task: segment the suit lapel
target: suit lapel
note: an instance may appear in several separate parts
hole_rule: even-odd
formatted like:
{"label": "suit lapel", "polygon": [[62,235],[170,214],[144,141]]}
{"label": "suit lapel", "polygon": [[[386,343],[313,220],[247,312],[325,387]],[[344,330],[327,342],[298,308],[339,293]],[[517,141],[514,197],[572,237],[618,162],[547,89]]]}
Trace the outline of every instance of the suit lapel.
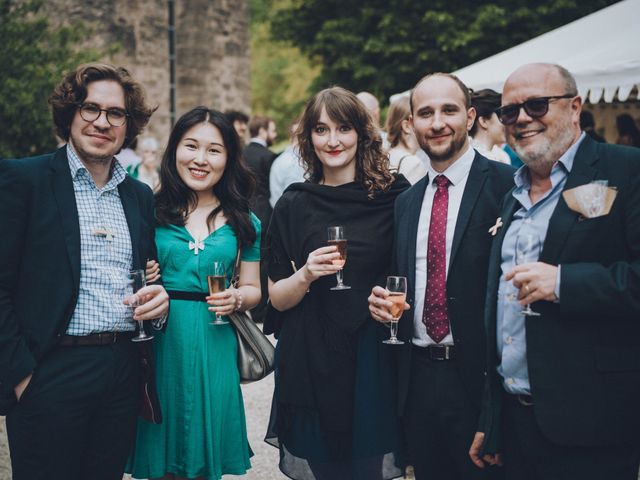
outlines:
{"label": "suit lapel", "polygon": [[[558,259],[570,232],[578,221],[578,215],[569,208],[561,194],[550,220],[547,233],[540,257],[540,261],[554,265],[558,263]],[[563,191],[591,182],[595,177],[597,171],[595,164],[597,160],[596,143],[587,136],[582,142],[577,152]]]}
{"label": "suit lapel", "polygon": [[145,268],[142,264],[143,259],[139,259],[140,231],[141,223],[140,210],[132,181],[127,177],[124,181],[119,184],[118,189],[121,201],[129,229],[132,247],[132,265],[134,269],[139,268]]}
{"label": "suit lapel", "polygon": [[52,175],[51,173],[52,188],[60,217],[60,223],[64,236],[74,284],[76,291],[79,291],[81,253],[79,220],[73,184],[66,153],[66,148],[62,147],[53,156],[51,160]]}
{"label": "suit lapel", "polygon": [[502,256],[501,252],[504,239],[514,215],[516,211],[520,208],[520,204],[513,196],[513,188],[505,198],[501,214],[501,220],[504,224],[497,231],[492,243],[490,254],[488,271],[487,292],[487,302],[486,309],[489,313],[486,317],[490,323],[489,327],[493,326],[494,328],[488,331],[495,332],[495,313],[496,303],[499,281],[501,270]]}
{"label": "suit lapel", "polygon": [[472,213],[477,202],[478,197],[487,177],[486,172],[488,169],[488,160],[476,153],[470,169],[458,214],[452,243],[449,266],[454,265],[454,260]]}
{"label": "suit lapel", "polygon": [[417,235],[420,216],[425,191],[429,181],[429,176],[428,174],[414,186],[411,191],[412,194],[409,200],[408,211],[406,216],[407,222],[405,225],[406,229],[406,243],[400,253],[406,255],[406,263],[408,275],[411,298],[415,300],[415,283],[416,261]]}

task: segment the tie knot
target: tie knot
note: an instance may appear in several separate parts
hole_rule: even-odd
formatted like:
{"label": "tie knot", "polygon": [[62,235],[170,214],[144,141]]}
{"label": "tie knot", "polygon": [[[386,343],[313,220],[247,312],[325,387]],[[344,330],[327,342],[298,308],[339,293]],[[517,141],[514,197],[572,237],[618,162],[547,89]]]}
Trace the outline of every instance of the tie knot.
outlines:
{"label": "tie knot", "polygon": [[437,175],[434,179],[434,181],[438,188],[446,188],[449,186],[450,182],[448,178],[446,176],[442,175]]}

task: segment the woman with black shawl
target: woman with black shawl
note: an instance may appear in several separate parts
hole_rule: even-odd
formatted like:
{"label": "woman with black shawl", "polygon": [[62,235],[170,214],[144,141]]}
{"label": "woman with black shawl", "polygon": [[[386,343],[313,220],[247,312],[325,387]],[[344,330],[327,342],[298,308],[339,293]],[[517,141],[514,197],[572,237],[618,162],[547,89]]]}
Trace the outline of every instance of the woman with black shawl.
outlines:
{"label": "woman with black shawl", "polygon": [[[274,398],[267,441],[280,448],[280,469],[291,478],[298,480],[392,479],[402,475],[395,460],[399,439],[396,423],[393,348],[381,343],[389,331],[369,317],[367,298],[373,285],[383,284],[390,264],[393,235],[393,206],[396,196],[410,186],[404,177],[391,175],[378,131],[364,106],[353,93],[337,86],[318,92],[307,104],[297,132],[300,155],[305,166],[307,182],[291,184],[275,206],[267,239],[267,255],[271,308],[265,323],[265,331],[274,331],[278,339]],[[330,290],[336,283],[335,273],[341,268],[331,261],[339,258],[336,246],[327,246],[327,227],[344,225],[348,246],[347,261],[343,268],[344,282],[350,289]]]}

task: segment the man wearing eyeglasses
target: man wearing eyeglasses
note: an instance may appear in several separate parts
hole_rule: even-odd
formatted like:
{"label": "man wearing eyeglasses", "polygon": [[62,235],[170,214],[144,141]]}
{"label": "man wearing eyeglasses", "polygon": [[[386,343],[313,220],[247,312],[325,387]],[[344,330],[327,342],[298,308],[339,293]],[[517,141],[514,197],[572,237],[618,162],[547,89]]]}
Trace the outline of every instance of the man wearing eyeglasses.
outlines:
{"label": "man wearing eyeglasses", "polygon": [[[480,467],[497,461],[496,451],[503,454],[507,480],[637,479],[640,452],[640,261],[640,150],[597,143],[579,129],[579,118],[582,105],[573,77],[564,67],[548,64],[529,64],[518,69],[506,80],[498,116],[506,128],[507,140],[525,164],[515,175],[515,188],[506,196],[501,214],[502,225],[495,238],[490,258],[486,316],[488,359],[488,380],[481,424],[470,451],[471,459]],[[519,247],[523,238],[538,238],[526,248]],[[530,305],[532,312],[523,315],[525,305]]]}
{"label": "man wearing eyeglasses", "polygon": [[5,413],[14,480],[120,479],[134,437],[137,413],[140,405],[139,352],[132,341],[136,320],[154,320],[166,315],[169,299],[162,285],[148,285],[137,292],[144,304],[135,308],[123,304],[127,288],[122,280],[131,269],[144,269],[147,258],[155,258],[153,200],[150,188],[127,176],[113,156],[146,126],[153,109],[146,105],[142,89],[125,69],[103,64],[86,64],[67,75],[50,96],[57,133],[68,144],[51,154],[17,160],[0,160],[0,218],[3,224],[0,239],[0,415]]}

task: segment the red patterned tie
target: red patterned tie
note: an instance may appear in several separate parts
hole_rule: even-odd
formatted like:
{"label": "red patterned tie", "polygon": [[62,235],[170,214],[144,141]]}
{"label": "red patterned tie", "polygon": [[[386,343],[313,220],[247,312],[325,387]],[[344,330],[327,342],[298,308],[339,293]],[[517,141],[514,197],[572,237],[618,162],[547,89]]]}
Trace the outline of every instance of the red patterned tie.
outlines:
{"label": "red patterned tie", "polygon": [[427,258],[427,279],[423,315],[423,322],[426,327],[428,335],[437,343],[441,342],[449,332],[449,325],[447,309],[446,284],[446,229],[448,205],[448,191],[449,181],[443,174],[435,177],[434,182],[437,186],[437,190],[434,196],[428,237]]}

